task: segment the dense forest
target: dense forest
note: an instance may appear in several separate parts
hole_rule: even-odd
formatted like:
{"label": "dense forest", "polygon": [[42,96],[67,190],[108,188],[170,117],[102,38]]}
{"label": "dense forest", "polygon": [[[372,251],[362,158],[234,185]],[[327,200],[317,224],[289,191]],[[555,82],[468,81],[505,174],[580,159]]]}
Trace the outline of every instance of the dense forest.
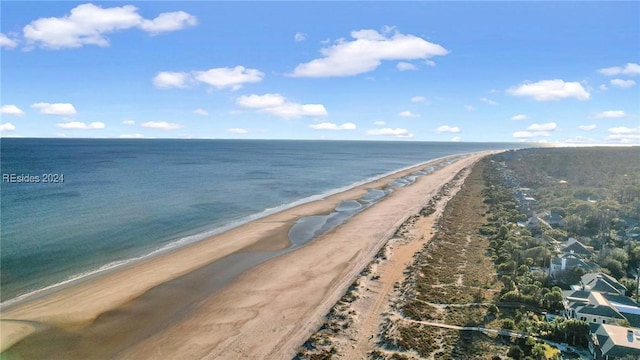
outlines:
{"label": "dense forest", "polygon": [[[488,205],[487,221],[479,231],[490,240],[488,252],[496,267],[496,273],[502,285],[497,304],[520,304],[522,311],[504,318],[502,328],[522,330],[540,337],[584,346],[589,329],[586,322],[558,317],[553,322],[535,321],[537,313],[559,313],[563,308],[563,290],[579,282],[586,272],[603,272],[614,277],[626,287],[628,296],[636,297],[636,278],[640,264],[640,148],[552,148],[511,151],[489,157],[484,170],[485,187],[482,200]],[[553,262],[562,260],[562,251],[567,245],[578,243],[585,252],[576,257],[572,251],[569,256],[578,260],[579,266],[572,266],[553,273]],[[527,350],[524,345],[515,346],[510,357],[519,358],[518,352]],[[630,326],[625,320],[617,325]]]}
{"label": "dense forest", "polygon": [[636,147],[622,148],[551,148],[514,151],[495,156],[493,160],[498,164],[494,176],[499,176],[506,191],[513,193],[525,188],[535,200],[527,204],[527,210],[514,199],[505,199],[504,207],[509,207],[509,200],[519,211],[517,218],[523,221],[529,216],[543,214],[561,219],[550,226],[543,224],[530,229],[532,237],[527,237],[524,247],[524,260],[534,254],[533,260],[543,261],[551,255],[552,248],[543,246],[552,240],[565,241],[569,238],[574,238],[595,249],[592,260],[608,273],[625,283],[627,287],[636,288],[630,278],[635,276],[640,265],[640,181],[640,149]]}

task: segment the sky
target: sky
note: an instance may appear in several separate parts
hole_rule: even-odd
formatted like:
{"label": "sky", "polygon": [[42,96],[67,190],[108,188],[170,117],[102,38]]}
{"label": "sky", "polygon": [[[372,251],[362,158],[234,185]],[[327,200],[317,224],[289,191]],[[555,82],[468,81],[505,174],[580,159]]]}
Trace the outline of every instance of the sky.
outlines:
{"label": "sky", "polygon": [[0,129],[2,137],[297,139],[498,142],[541,142],[553,144],[640,144],[640,2],[458,2],[281,2],[145,1],[141,2],[1,1],[0,34]]}

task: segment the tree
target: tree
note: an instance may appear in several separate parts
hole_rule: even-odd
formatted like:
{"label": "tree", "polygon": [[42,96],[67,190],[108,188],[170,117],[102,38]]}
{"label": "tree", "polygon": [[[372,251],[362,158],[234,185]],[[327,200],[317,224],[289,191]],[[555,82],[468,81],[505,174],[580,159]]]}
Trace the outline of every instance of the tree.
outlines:
{"label": "tree", "polygon": [[487,312],[489,314],[495,316],[497,316],[500,312],[499,308],[494,304],[492,304],[488,307]]}
{"label": "tree", "polygon": [[524,359],[525,353],[524,355],[524,351],[518,346],[516,345],[512,345],[507,354],[508,357],[514,359],[519,360]]}
{"label": "tree", "polygon": [[564,219],[564,227],[569,235],[575,235],[573,236],[581,235],[583,232],[585,222],[583,218],[576,214],[572,214],[565,218]]}
{"label": "tree", "polygon": [[555,276],[557,283],[561,285],[566,286],[578,283],[582,277],[586,272],[585,270],[579,267],[573,267],[557,273]]}
{"label": "tree", "polygon": [[515,324],[514,320],[510,318],[507,318],[502,321],[502,328],[508,330],[512,330],[515,328]]}
{"label": "tree", "polygon": [[559,330],[564,334],[565,342],[575,345],[579,343],[582,344],[586,339],[586,337],[589,333],[589,327],[587,323],[583,321],[574,319],[568,319],[563,322]]}
{"label": "tree", "polygon": [[618,279],[624,276],[625,272],[623,263],[618,260],[611,258],[604,258],[599,261],[599,265],[604,268],[607,269],[614,278]]}
{"label": "tree", "polygon": [[626,287],[627,290],[626,295],[631,297],[635,297],[635,295],[637,287],[637,283],[636,279],[628,278],[622,278],[620,281],[621,284]]}
{"label": "tree", "polygon": [[543,344],[537,343],[533,348],[531,351],[531,355],[534,359],[539,360],[546,360],[546,346]]}
{"label": "tree", "polygon": [[564,308],[563,302],[563,297],[562,292],[553,291],[546,293],[543,297],[542,306],[552,311],[560,310]]}

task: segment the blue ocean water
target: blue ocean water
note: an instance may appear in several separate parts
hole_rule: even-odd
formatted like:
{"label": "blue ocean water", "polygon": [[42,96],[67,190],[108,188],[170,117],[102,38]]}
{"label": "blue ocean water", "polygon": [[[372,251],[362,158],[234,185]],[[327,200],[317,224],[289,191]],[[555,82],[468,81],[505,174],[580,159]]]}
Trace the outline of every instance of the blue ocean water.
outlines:
{"label": "blue ocean water", "polygon": [[[397,170],[444,156],[493,149],[521,148],[526,144],[497,143],[364,142],[354,141],[212,140],[36,139],[3,138],[0,143],[2,181],[0,204],[0,293],[2,302],[103,269],[114,267],[159,251],[177,247],[266,214],[365,182]],[[39,182],[16,182],[19,176],[39,176]],[[64,176],[64,182],[44,183],[44,177],[61,180],[59,175]]]}

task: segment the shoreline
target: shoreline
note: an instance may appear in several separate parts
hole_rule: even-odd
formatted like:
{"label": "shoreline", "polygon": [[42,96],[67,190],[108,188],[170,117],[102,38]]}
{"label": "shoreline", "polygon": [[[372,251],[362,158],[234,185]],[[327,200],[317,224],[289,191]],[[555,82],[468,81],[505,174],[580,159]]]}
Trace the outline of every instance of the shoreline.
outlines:
{"label": "shoreline", "polygon": [[[306,204],[324,200],[357,188],[364,187],[384,179],[389,179],[388,188],[394,179],[409,175],[424,166],[439,164],[449,159],[466,156],[473,153],[463,153],[444,156],[367,178],[363,180],[344,186],[328,190],[322,193],[308,196],[291,202],[266,209],[260,212],[254,213],[214,228],[203,228],[201,232],[179,237],[160,247],[127,259],[119,260],[101,265],[96,268],[71,276],[56,283],[24,293],[0,302],[0,314],[22,304],[44,297],[69,287],[76,286],[84,282],[124,269],[160,256],[166,255],[202,241],[206,241],[239,227]],[[334,210],[327,210],[322,214],[331,212]]]}
{"label": "shoreline", "polygon": [[[183,282],[190,277],[197,284],[203,281],[201,271],[207,275],[206,269],[219,260],[241,253],[261,253],[283,249],[288,230],[297,219],[333,210],[343,200],[356,199],[366,193],[367,189],[385,187],[390,180],[410,174],[428,165],[444,161],[448,158],[462,157],[457,161],[427,176],[421,176],[415,183],[423,182],[449,169],[461,166],[460,162],[467,163],[472,159],[477,159],[491,152],[454,155],[420,164],[319,200],[299,205],[245,224],[209,238],[95,278],[60,290],[37,299],[13,306],[2,313],[2,351],[36,331],[35,326],[56,326],[62,329],[76,329],[109,317],[104,315],[129,306],[143,295],[158,299],[153,290],[178,279]],[[251,267],[224,286],[223,290],[208,293],[196,301],[185,316],[179,319],[169,319],[172,326],[161,325],[155,326],[152,333],[144,332],[134,344],[127,344],[114,348],[118,355],[135,354],[144,349],[148,349],[147,343],[158,337],[163,338],[162,334],[180,329],[179,325],[205,319],[211,320],[214,313],[206,311],[207,304],[232,295],[239,283],[247,284],[246,276],[260,274],[259,268],[296,264],[293,268],[304,272],[306,265],[297,258],[308,258],[309,248],[318,248],[321,239],[335,238],[335,234],[346,228],[357,219],[366,218],[371,212],[397,197],[395,193],[404,193],[406,189],[415,189],[417,183],[397,190],[388,197],[350,219],[345,223],[303,246]],[[371,246],[363,243],[355,255],[371,250]],[[242,303],[245,297],[235,297],[234,304]],[[346,264],[340,263],[338,267],[343,269],[349,266],[349,258]],[[254,285],[265,283],[263,279],[257,282],[248,281]],[[274,284],[274,279],[267,279],[267,283]],[[161,307],[153,311],[164,311]],[[312,252],[310,260],[316,256]]]}

